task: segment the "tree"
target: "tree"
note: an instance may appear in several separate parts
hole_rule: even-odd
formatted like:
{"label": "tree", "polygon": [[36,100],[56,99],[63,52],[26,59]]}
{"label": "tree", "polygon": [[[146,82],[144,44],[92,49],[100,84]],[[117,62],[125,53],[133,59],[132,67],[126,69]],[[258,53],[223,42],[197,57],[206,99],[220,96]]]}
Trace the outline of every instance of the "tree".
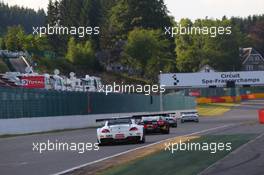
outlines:
{"label": "tree", "polygon": [[171,26],[172,24],[170,19],[168,15],[168,11],[163,1],[164,0],[143,0],[145,1],[139,0],[119,0],[116,5],[112,8],[110,17],[111,25],[115,27],[117,31],[119,31],[120,35],[124,35],[135,28],[155,29],[159,29],[161,30],[166,26]]}
{"label": "tree", "polygon": [[47,11],[47,14],[46,23],[50,25],[56,25],[54,24],[58,22],[58,12],[57,7],[56,7],[54,2],[51,0],[49,0]]}
{"label": "tree", "polygon": [[171,55],[168,51],[170,46],[168,41],[162,38],[161,35],[162,35],[160,30],[135,29],[129,33],[127,43],[124,50],[124,56],[127,60],[127,64],[130,66],[141,70],[142,74],[149,78],[153,78],[155,81],[158,74],[160,70],[164,70],[166,66],[168,69],[168,64],[171,64],[170,59],[169,59]]}
{"label": "tree", "polygon": [[23,49],[23,44],[25,40],[25,33],[22,27],[20,26],[17,26],[13,27],[8,27],[8,30],[6,35],[5,36],[4,41],[6,48],[7,49],[11,51],[22,51]]}
{"label": "tree", "polygon": [[95,56],[95,54],[93,50],[92,45],[90,41],[87,41],[83,43],[76,43],[75,39],[72,37],[69,39],[67,52],[66,54],[66,58],[71,62],[79,67],[83,68],[81,69],[88,68],[94,70],[97,68],[97,62]]}
{"label": "tree", "polygon": [[44,24],[46,15],[43,9],[37,10],[39,11],[35,11],[32,9],[15,6],[7,6],[9,5],[2,3],[4,2],[0,2],[0,35],[3,34],[5,34],[7,30],[7,26],[14,26],[21,25],[24,29],[26,34],[27,33],[28,34],[33,32],[32,27],[41,26]]}
{"label": "tree", "polygon": [[209,28],[214,27],[225,27],[232,26],[232,33],[230,34],[216,35],[216,37],[213,37],[209,34],[198,34],[182,35],[178,35],[176,38],[177,67],[179,71],[184,72],[194,72],[198,71],[201,66],[208,64],[220,71],[228,71],[239,70],[241,66],[241,62],[239,56],[239,49],[243,36],[237,27],[232,24],[230,20],[224,18],[221,20],[211,20],[207,19],[203,20],[196,20],[193,24],[190,20],[186,19],[180,21],[180,25],[187,27],[205,27]]}
{"label": "tree", "polygon": [[68,42],[68,47],[66,55],[66,57],[69,61],[73,63],[77,57],[77,49],[75,39],[72,37],[71,37]]}
{"label": "tree", "polygon": [[[200,63],[200,58],[202,57],[201,48],[202,50],[201,45],[203,45],[203,40],[201,37],[193,35],[178,35],[176,38],[176,52],[177,56],[176,60],[177,62],[177,67],[180,72],[193,72],[198,70]],[[179,24],[180,25],[184,27],[194,26],[190,19],[182,19]]]}
{"label": "tree", "polygon": [[6,48],[5,49],[5,44],[3,38],[0,38],[0,49],[5,50]]}
{"label": "tree", "polygon": [[[128,40],[129,33],[135,29],[158,30],[164,30],[164,27],[172,26],[172,20],[168,15],[168,11],[165,5],[163,0],[119,0],[110,10],[108,30],[109,31],[107,36],[101,39],[101,43],[103,41],[111,44],[111,46],[120,45],[116,44]],[[170,59],[171,62],[175,62],[173,60],[175,56],[175,51],[174,53],[175,45],[174,40],[164,35],[160,31],[160,35],[159,39],[162,40],[167,41],[169,45],[168,49],[166,50],[171,57],[165,59]],[[111,50],[115,50],[115,48],[111,48]],[[120,52],[119,57],[120,57],[122,52]],[[172,63],[174,68],[175,63]],[[106,40],[110,37],[110,40]],[[109,57],[113,57],[112,55]]]}
{"label": "tree", "polygon": [[264,52],[264,18],[262,21],[258,21],[254,26],[250,27],[249,36],[249,37],[251,40],[255,48],[262,53],[263,56]]}

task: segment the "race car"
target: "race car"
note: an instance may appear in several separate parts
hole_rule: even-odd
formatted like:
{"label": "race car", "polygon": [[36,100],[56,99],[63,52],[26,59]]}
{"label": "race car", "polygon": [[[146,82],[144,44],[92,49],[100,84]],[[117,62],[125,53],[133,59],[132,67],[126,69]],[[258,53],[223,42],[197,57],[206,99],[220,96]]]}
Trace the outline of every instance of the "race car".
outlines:
{"label": "race car", "polygon": [[187,121],[193,121],[198,123],[199,121],[199,116],[198,112],[182,112],[180,117],[181,121],[181,123],[183,123]]}
{"label": "race car", "polygon": [[149,117],[145,116],[147,117],[142,117],[141,124],[142,125],[143,125],[146,132],[153,132],[151,133],[157,132],[167,134],[171,133],[170,132],[170,125],[168,121],[167,121],[165,117],[161,116],[147,116]]}
{"label": "race car", "polygon": [[178,126],[177,123],[177,119],[173,117],[168,117],[170,116],[164,118],[169,122],[170,127],[177,127]]}
{"label": "race car", "polygon": [[113,143],[118,142],[125,142],[140,143],[144,143],[145,141],[145,136],[144,129],[142,125],[137,125],[133,119],[129,118],[113,118],[105,120],[105,123],[103,127],[97,129],[97,138],[99,145],[104,145]]}

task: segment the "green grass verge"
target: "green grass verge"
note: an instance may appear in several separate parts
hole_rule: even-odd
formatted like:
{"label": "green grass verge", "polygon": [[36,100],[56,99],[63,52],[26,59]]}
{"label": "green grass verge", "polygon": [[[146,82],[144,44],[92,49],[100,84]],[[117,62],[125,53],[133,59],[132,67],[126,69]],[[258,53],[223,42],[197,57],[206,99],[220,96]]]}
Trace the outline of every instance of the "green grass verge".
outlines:
{"label": "green grass verge", "polygon": [[[148,156],[138,160],[133,161],[129,163],[109,169],[104,172],[98,173],[101,175],[133,175],[137,174],[166,175],[193,175],[197,174],[218,160],[230,153],[230,151],[218,151],[217,153],[213,154],[208,151],[178,151],[173,154],[167,151],[161,151],[161,152]],[[190,142],[201,143],[221,143],[232,142],[232,151],[244,144],[255,137],[255,135],[211,135],[209,136],[203,136],[198,139],[195,139]]]}

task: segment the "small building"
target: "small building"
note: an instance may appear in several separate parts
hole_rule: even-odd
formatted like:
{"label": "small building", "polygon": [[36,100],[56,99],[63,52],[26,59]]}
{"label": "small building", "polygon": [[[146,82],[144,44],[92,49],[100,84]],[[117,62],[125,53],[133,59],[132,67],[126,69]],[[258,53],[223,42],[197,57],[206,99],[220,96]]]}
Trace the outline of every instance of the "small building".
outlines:
{"label": "small building", "polygon": [[245,71],[264,71],[264,59],[262,55],[257,51],[253,48],[252,47],[248,48],[241,48],[240,51],[240,55],[242,62],[242,70]]}

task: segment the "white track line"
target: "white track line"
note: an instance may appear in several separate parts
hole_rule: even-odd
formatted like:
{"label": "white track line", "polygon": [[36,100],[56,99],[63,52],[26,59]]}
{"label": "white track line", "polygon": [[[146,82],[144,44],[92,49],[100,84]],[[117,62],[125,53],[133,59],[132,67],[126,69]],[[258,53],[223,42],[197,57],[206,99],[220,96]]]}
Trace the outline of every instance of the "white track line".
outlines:
{"label": "white track line", "polygon": [[186,137],[194,135],[201,134],[206,132],[220,129],[233,126],[240,125],[238,124],[227,124],[229,125],[225,125],[217,127],[204,130],[188,134],[174,137],[162,140],[154,143],[139,147],[132,149],[119,153],[100,159],[77,166],[74,167],[57,173],[51,175],[60,175],[71,172],[78,169],[103,161],[109,159],[122,155],[135,151],[141,149],[153,146],[154,145],[161,144],[159,143],[165,142],[174,138],[181,137]]}

